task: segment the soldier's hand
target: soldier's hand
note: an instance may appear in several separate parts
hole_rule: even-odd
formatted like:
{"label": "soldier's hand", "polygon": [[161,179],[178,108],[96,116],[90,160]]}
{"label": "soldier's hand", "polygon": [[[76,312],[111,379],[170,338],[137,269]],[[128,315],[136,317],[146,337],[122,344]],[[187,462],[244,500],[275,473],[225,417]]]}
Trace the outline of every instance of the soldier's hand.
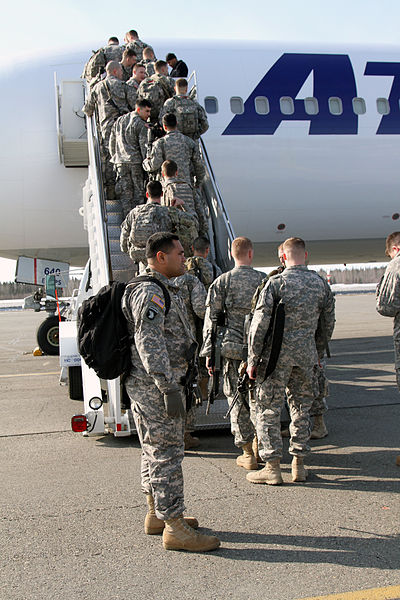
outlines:
{"label": "soldier's hand", "polygon": [[249,377],[251,380],[255,380],[257,375],[257,370],[255,366],[248,366],[247,369],[247,373]]}
{"label": "soldier's hand", "polygon": [[206,359],[206,367],[208,372],[211,377],[216,369],[211,365],[211,357],[207,356]]}
{"label": "soldier's hand", "polygon": [[174,197],[172,200],[171,205],[175,207],[182,206],[185,204],[184,200],[183,200],[178,197]]}
{"label": "soldier's hand", "polygon": [[164,395],[164,403],[166,410],[168,416],[174,418],[185,417],[185,410],[182,391],[176,390]]}

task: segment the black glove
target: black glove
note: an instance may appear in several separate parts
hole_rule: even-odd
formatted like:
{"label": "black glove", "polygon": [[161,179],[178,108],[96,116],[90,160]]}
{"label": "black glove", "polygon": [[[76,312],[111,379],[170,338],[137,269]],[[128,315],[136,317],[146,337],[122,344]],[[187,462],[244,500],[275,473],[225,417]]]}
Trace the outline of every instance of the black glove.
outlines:
{"label": "black glove", "polygon": [[175,391],[172,391],[167,394],[164,394],[164,402],[166,410],[168,416],[174,418],[185,417],[185,409],[183,399],[183,395],[180,389]]}

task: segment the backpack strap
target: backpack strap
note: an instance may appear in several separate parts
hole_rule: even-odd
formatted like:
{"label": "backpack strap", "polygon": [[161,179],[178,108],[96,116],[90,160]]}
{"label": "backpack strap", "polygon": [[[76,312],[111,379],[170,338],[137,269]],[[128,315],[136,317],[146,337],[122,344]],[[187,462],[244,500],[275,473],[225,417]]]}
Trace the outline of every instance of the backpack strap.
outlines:
{"label": "backpack strap", "polygon": [[160,280],[154,277],[146,275],[136,277],[132,280],[128,284],[130,288],[135,287],[142,282],[150,282],[154,283],[159,286],[163,293],[165,302],[165,315],[166,317],[170,309],[171,303],[171,297],[167,288]]}

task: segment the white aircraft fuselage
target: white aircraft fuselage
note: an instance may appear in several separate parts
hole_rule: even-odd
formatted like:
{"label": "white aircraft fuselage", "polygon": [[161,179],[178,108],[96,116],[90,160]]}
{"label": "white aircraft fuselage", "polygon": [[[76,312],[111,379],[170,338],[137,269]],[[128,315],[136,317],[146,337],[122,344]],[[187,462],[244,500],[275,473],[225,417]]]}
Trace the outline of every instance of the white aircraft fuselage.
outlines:
{"label": "white aircraft fuselage", "polygon": [[[390,232],[400,228],[400,179],[399,175],[400,115],[400,55],[397,47],[309,47],[254,43],[174,43],[166,46],[164,42],[154,45],[157,56],[162,57],[171,49],[188,64],[189,72],[196,70],[199,102],[208,108],[209,129],[203,138],[222,197],[236,235],[249,236],[255,244],[257,265],[274,264],[277,245],[292,235],[306,239],[312,262],[364,262],[384,259],[384,239]],[[0,73],[2,88],[0,116],[2,136],[0,171],[2,217],[0,223],[0,255],[12,259],[21,255],[63,260],[81,266],[87,258],[87,237],[79,211],[87,168],[66,167],[59,162],[54,81],[77,80],[90,53],[88,51],[42,59]]]}

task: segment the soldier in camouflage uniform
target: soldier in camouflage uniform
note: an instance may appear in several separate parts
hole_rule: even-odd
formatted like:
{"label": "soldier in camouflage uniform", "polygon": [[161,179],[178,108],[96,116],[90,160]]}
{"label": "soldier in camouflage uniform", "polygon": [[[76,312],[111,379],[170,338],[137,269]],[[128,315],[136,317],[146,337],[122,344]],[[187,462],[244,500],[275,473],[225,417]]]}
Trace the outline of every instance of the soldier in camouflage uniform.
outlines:
{"label": "soldier in camouflage uniform", "polygon": [[[219,276],[211,285],[209,289],[206,304],[206,314],[203,332],[203,345],[200,355],[207,357],[207,365],[210,369],[210,360],[212,347],[214,342],[212,323],[216,320],[219,313],[225,313],[225,323],[221,349],[221,354],[223,358],[222,368],[224,383],[223,390],[230,406],[237,391],[239,375],[239,368],[243,359],[244,341],[244,327],[245,317],[249,313],[252,297],[257,287],[263,279],[263,274],[251,267],[253,257],[253,246],[251,241],[243,236],[233,240],[231,252],[235,262],[235,267],[230,271]],[[249,413],[239,400],[235,405],[230,414],[231,420],[231,428],[235,445],[243,450],[243,454],[237,458],[237,465],[249,470],[257,469],[257,462],[253,452],[252,445],[255,432]]]}
{"label": "soldier in camouflage uniform", "polygon": [[256,422],[257,436],[260,442],[260,456],[267,464],[260,472],[247,474],[247,479],[253,483],[266,483],[272,485],[278,485],[282,483],[280,464],[282,453],[282,440],[280,428],[280,415],[284,402],[286,389],[291,418],[289,451],[292,456],[292,481],[306,481],[307,474],[304,464],[304,456],[309,452],[310,424],[309,412],[316,393],[315,367],[318,363],[318,354],[316,340],[316,332],[321,314],[325,321],[327,341],[331,338],[335,320],[333,295],[327,282],[316,273],[305,266],[306,254],[304,241],[299,238],[289,238],[283,245],[286,268],[283,272],[270,278],[260,295],[250,327],[249,342],[248,372],[250,379],[256,379],[259,359],[271,355],[271,335],[265,347],[264,344],[274,305],[281,302],[285,305],[285,320],[282,344],[275,369],[264,382],[259,372],[259,386],[256,397]]}
{"label": "soldier in camouflage uniform", "polygon": [[133,50],[129,49],[125,49],[123,53],[122,59],[120,63],[122,68],[122,80],[126,83],[132,76],[132,71],[134,66],[137,62],[136,54]]}
{"label": "soldier in camouflage uniform", "polygon": [[177,164],[173,160],[168,160],[163,162],[161,169],[163,189],[163,199],[162,204],[166,206],[173,206],[182,205],[189,214],[194,218],[199,236],[203,236],[208,233],[208,221],[204,205],[198,194],[194,193],[192,186],[185,181],[180,179],[178,175]]}
{"label": "soldier in camouflage uniform", "polygon": [[218,265],[210,262],[207,257],[208,257],[210,249],[210,241],[205,237],[201,236],[193,241],[193,257],[190,257],[186,262],[186,267],[189,273],[196,275],[200,280],[208,291],[211,284],[222,272]]}
{"label": "soldier in camouflage uniform", "polygon": [[[176,287],[169,280],[184,273],[184,252],[177,236],[160,232],[149,239],[145,250],[149,265],[147,273],[161,282],[164,288],[150,281],[143,282],[131,288],[128,284],[122,300],[122,307],[133,342],[131,349],[132,369],[125,383],[142,449],[141,483],[149,506],[145,521],[145,532],[149,534],[163,533],[163,545],[166,550],[208,551],[216,548],[221,544],[216,537],[203,535],[194,530],[199,525],[194,518],[183,520],[184,509],[183,475],[181,465],[184,455],[184,433],[185,409],[182,379],[187,374],[188,360],[194,340],[188,323],[185,309]],[[167,312],[167,294],[171,304]]]}
{"label": "soldier in camouflage uniform", "polygon": [[[164,161],[168,160],[172,160],[177,164],[179,176],[181,180],[199,188],[205,176],[205,169],[201,159],[197,143],[190,138],[177,131],[176,126],[176,117],[172,114],[166,114],[163,118],[163,127],[167,134],[153,143],[151,147],[148,147],[148,155],[143,164],[144,169],[149,172],[154,174],[159,172]],[[195,184],[193,176],[195,177]]]}
{"label": "soldier in camouflage uniform", "polygon": [[119,41],[117,37],[111,37],[108,41],[108,45],[96,51],[94,51],[92,56],[86,64],[81,77],[86,79],[89,83],[91,87],[100,81],[106,69],[107,62],[114,61],[119,62],[122,58],[124,48],[119,45]]}
{"label": "soldier in camouflage uniform", "polygon": [[156,58],[153,49],[149,46],[147,46],[143,51],[143,57],[141,63],[145,68],[147,77],[150,77],[155,74],[155,63],[157,59]]}
{"label": "soldier in camouflage uniform", "polygon": [[166,62],[161,60],[159,60],[154,63],[155,74],[150,77],[147,77],[141,84],[138,90],[138,98],[144,98],[150,101],[152,105],[151,122],[157,122],[158,120],[159,113],[165,101],[173,96],[175,92],[174,87],[174,80],[168,76],[168,68]]}
{"label": "soldier in camouflage uniform", "polygon": [[147,149],[147,137],[148,127],[146,123],[150,113],[151,107],[149,101],[143,100],[136,103],[136,111],[119,117],[113,126],[110,137],[109,150],[116,174],[115,195],[121,201],[123,215],[126,216],[130,210],[136,206],[145,202],[144,177],[142,162],[146,155]]}
{"label": "soldier in camouflage uniform", "polygon": [[130,106],[135,106],[137,98],[137,91],[142,81],[146,78],[146,74],[144,66],[140,63],[136,63],[132,71],[132,77],[126,82],[127,90],[127,96]]}
{"label": "soldier in camouflage uniform", "polygon": [[122,74],[122,70],[120,64],[115,61],[110,61],[106,67],[107,77],[95,85],[92,89],[82,109],[84,113],[90,117],[94,114],[95,106],[97,110],[100,146],[103,176],[108,200],[114,198],[114,175],[113,166],[110,162],[109,143],[112,127],[114,123],[120,116],[129,112],[130,108],[127,101],[126,88],[126,84],[121,80]]}
{"label": "soldier in camouflage uniform", "polygon": [[124,39],[126,48],[133,49],[137,57],[138,62],[142,60],[144,48],[148,46],[145,42],[141,41],[136,30],[129,30],[125,35]]}
{"label": "soldier in camouflage uniform", "polygon": [[209,129],[209,125],[206,113],[203,107],[195,100],[188,96],[188,84],[186,79],[181,78],[176,80],[175,85],[175,90],[176,94],[171,98],[165,101],[159,115],[159,121],[162,122],[162,117],[168,113],[173,113],[177,118],[177,129],[182,133],[196,140]]}
{"label": "soldier in camouflage uniform", "polygon": [[[201,334],[205,312],[205,306],[207,293],[203,285],[197,277],[186,272],[173,280],[174,285],[178,286],[185,305],[191,330],[194,337],[198,341]],[[192,405],[188,411],[187,409],[185,428],[185,435],[184,439],[185,445],[185,450],[199,446],[200,442],[199,438],[192,436],[191,433],[195,431],[196,411],[196,406]]]}

